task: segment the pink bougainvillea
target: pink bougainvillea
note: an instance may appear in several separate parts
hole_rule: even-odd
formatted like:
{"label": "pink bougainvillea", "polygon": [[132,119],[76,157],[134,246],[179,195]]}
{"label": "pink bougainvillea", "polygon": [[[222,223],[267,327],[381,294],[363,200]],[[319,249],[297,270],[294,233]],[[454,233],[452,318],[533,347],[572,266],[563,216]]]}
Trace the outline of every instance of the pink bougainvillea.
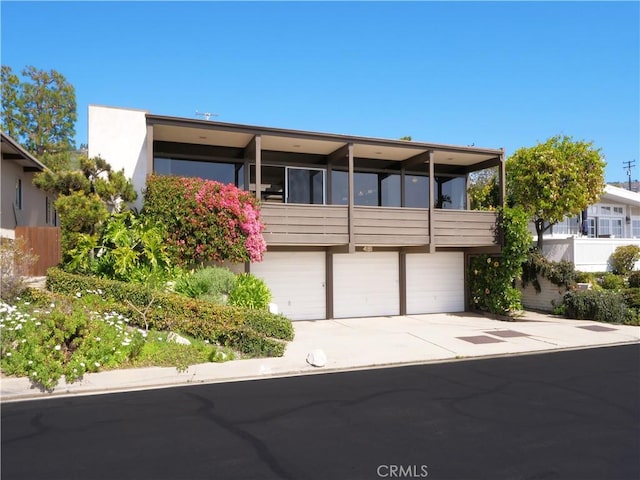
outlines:
{"label": "pink bougainvillea", "polygon": [[260,262],[266,249],[266,244],[262,235],[264,226],[260,218],[259,204],[253,195],[239,189],[233,185],[203,179],[153,175],[148,179],[145,197],[144,213],[157,219],[167,226],[168,234],[167,241],[179,264],[191,264],[209,261]]}

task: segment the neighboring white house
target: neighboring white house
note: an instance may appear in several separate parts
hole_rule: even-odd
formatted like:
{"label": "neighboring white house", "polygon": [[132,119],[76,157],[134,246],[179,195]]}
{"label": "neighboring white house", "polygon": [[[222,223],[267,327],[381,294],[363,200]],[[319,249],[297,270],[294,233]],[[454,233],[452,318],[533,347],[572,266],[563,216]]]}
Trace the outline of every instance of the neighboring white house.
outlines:
{"label": "neighboring white house", "polygon": [[640,194],[607,184],[599,202],[591,206],[580,215],[565,218],[563,222],[554,225],[544,239],[543,250],[548,259],[556,261],[567,260],[573,262],[577,270],[589,272],[609,270],[608,259],[618,246],[633,244],[640,246]]}

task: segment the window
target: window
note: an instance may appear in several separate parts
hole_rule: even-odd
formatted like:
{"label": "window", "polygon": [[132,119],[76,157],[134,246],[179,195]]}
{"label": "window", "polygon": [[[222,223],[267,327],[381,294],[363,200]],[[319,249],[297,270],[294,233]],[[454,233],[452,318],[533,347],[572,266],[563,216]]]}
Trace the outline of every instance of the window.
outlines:
{"label": "window", "polygon": [[609,206],[601,206],[600,209],[600,213],[603,215],[611,215],[611,207]]}
{"label": "window", "polygon": [[587,220],[587,236],[590,238],[595,238],[596,236],[596,219],[592,217],[588,217]]}
{"label": "window", "polygon": [[381,205],[389,207],[401,207],[401,178],[399,174],[385,173],[387,174],[379,174]]}
{"label": "window", "polygon": [[611,236],[617,238],[624,238],[623,219],[621,218],[598,218],[598,236]]}
{"label": "window", "polygon": [[45,199],[45,222],[47,225],[51,225],[55,226],[56,224],[55,211],[53,205],[53,203],[48,196]]}
{"label": "window", "polygon": [[429,176],[409,175],[405,175],[405,207],[422,208],[429,208]]}
{"label": "window", "polygon": [[289,203],[312,204],[325,204],[325,171],[321,169],[310,169],[294,167],[287,167],[286,202]]}
{"label": "window", "polygon": [[640,219],[633,219],[632,222],[632,234],[633,238],[640,238]]}
{"label": "window", "polygon": [[625,214],[624,213],[623,207],[619,206],[621,207],[613,207],[613,210],[614,214],[621,215]]}
{"label": "window", "polygon": [[237,185],[242,178],[237,178],[236,170],[242,166],[232,163],[228,163],[188,160],[181,159],[161,158],[158,157],[154,159],[154,172],[160,175],[175,175],[187,177],[198,177],[210,180],[214,180],[226,184],[232,184]]}
{"label": "window", "polygon": [[552,233],[562,235],[575,235],[579,233],[580,222],[579,217],[566,217],[560,222],[552,226]]}
{"label": "window", "polygon": [[437,188],[435,200],[436,204],[436,208],[449,209],[456,209],[461,210],[466,209],[466,181],[465,177],[453,177],[437,176],[435,179]]}
{"label": "window", "polygon": [[23,206],[22,180],[21,179],[17,179],[16,183],[15,194],[15,206],[18,210],[22,210]]}
{"label": "window", "polygon": [[[325,170],[314,168],[291,167],[262,165],[261,170],[261,198],[263,202],[278,203],[319,204],[324,204],[326,187],[325,182]],[[250,166],[250,190],[255,192],[256,174],[254,165]]]}

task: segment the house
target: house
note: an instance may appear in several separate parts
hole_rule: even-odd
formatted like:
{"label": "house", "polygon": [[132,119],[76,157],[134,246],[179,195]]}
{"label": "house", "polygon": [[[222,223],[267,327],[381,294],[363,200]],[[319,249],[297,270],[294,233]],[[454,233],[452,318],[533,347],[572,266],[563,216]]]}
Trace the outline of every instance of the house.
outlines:
{"label": "house", "polygon": [[598,203],[590,206],[580,215],[566,218],[561,222],[553,226],[544,238],[543,251],[548,258],[555,261],[566,260],[573,262],[577,270],[588,272],[605,271],[609,269],[608,261],[610,256],[618,246],[633,244],[640,246],[640,194],[607,184],[603,193]]}
{"label": "house", "polygon": [[1,186],[0,237],[15,239],[15,228],[19,226],[56,226],[57,220],[53,206],[53,199],[33,185],[34,173],[42,171],[47,168],[14,140],[3,132],[1,132],[1,157],[0,168]]}
{"label": "house", "polygon": [[234,184],[255,194],[260,201],[267,250],[263,262],[239,267],[266,280],[280,311],[293,319],[318,319],[464,311],[466,307],[465,266],[468,255],[484,253],[499,254],[501,249],[495,230],[496,212],[468,210],[467,187],[470,172],[497,167],[504,199],[504,150],[488,149],[322,133],[154,115],[144,111],[90,105],[88,134],[89,156],[100,156],[131,177],[137,192],[142,193],[148,174],[196,176]]}
{"label": "house", "polygon": [[12,138],[1,131],[0,188],[0,238],[13,240],[17,237],[24,238],[26,248],[38,256],[38,261],[26,272],[31,275],[44,275],[48,267],[55,265],[60,262],[60,248],[59,231],[57,227],[57,217],[53,203],[55,199],[33,185],[34,174],[47,168]]}

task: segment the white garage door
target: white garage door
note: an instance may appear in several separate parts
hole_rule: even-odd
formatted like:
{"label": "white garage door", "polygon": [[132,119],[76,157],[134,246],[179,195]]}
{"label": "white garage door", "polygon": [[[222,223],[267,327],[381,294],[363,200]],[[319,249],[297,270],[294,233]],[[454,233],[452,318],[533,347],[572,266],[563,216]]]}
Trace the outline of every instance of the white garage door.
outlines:
{"label": "white garage door", "polygon": [[464,311],[464,254],[460,252],[440,252],[431,254],[407,254],[406,262],[407,290],[407,314],[428,313],[453,312]]}
{"label": "white garage door", "polygon": [[397,252],[372,252],[368,253],[338,254],[333,255],[333,266],[334,316],[338,318],[395,315],[399,315],[399,261]]}
{"label": "white garage door", "polygon": [[259,263],[251,264],[251,273],[262,279],[266,282],[272,293],[273,298],[272,302],[277,304],[279,311],[292,320],[326,319],[325,268],[325,252],[266,252],[263,261]]}

